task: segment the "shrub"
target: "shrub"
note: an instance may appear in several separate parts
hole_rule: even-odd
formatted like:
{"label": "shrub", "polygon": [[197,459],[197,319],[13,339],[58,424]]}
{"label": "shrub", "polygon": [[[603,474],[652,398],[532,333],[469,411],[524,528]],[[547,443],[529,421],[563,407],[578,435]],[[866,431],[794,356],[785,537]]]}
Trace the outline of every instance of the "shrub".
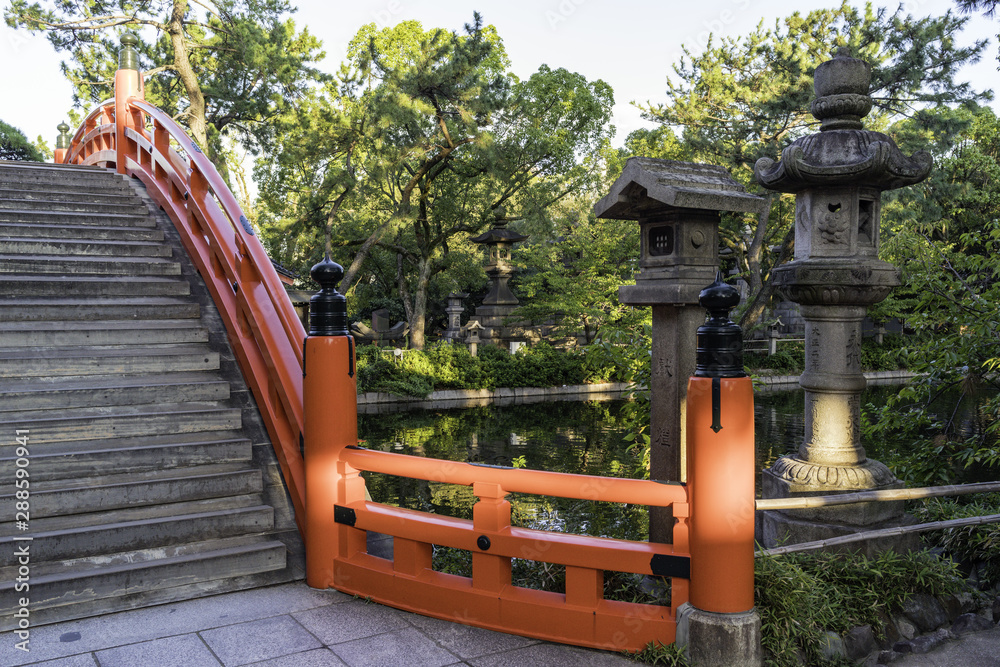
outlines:
{"label": "shrub", "polygon": [[804,653],[808,664],[824,664],[819,649],[821,636],[827,631],[842,633],[855,626],[869,624],[878,636],[882,630],[880,615],[896,613],[912,593],[945,594],[964,590],[966,585],[953,563],[923,552],[902,554],[886,551],[876,557],[819,552],[806,552],[756,558],[755,567],[755,601],[761,615],[762,641],[769,665],[801,665],[799,652]]}
{"label": "shrub", "polygon": [[547,387],[586,383],[596,376],[600,379],[613,376],[612,369],[596,365],[581,352],[557,349],[544,341],[531,347],[525,347],[513,355],[493,345],[481,345],[478,357],[472,357],[463,345],[435,344],[423,351],[407,350],[398,359],[390,351],[372,346],[359,346],[357,354],[359,392],[378,391],[422,397],[437,389],[494,389],[498,387]]}
{"label": "shrub", "polygon": [[[939,548],[959,563],[963,570],[971,573],[974,568],[978,568],[980,588],[988,588],[1000,584],[1000,524],[986,524],[929,532],[923,537],[926,543]],[[929,500],[912,511],[921,523],[996,514],[1000,513],[1000,494],[994,493],[981,496],[975,500],[944,498]]]}

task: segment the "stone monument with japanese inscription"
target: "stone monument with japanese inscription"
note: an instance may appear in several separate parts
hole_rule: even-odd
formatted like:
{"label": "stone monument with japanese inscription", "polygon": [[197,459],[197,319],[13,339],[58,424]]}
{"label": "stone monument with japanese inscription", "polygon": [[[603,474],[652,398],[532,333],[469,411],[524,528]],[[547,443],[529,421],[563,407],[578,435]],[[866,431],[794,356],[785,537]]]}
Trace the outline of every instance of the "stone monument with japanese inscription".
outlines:
{"label": "stone monument with japanese inscription", "polygon": [[[640,157],[630,158],[608,194],[593,207],[598,218],[638,220],[640,239],[639,271],[634,284],[619,287],[619,298],[623,304],[652,307],[650,474],[652,479],[677,482],[682,481],[687,383],[695,368],[696,332],[705,319],[704,309],[699,305],[699,292],[714,282],[719,267],[719,236],[720,212],[757,212],[764,200],[745,191],[742,185],[732,179],[725,167]],[[650,508],[650,541],[671,542],[673,521],[671,508]]]}

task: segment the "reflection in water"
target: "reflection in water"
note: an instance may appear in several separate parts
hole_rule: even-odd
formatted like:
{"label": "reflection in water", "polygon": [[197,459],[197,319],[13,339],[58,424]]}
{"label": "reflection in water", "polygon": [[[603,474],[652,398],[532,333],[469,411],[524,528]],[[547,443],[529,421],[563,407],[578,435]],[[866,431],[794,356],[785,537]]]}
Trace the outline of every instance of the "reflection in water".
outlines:
{"label": "reflection in water", "polygon": [[[639,458],[626,441],[624,401],[604,402],[564,402],[509,406],[484,406],[459,410],[423,411],[359,416],[359,435],[369,448],[434,458],[506,466],[518,465],[532,469],[623,477],[642,477]],[[646,508],[517,494],[511,496],[515,525],[639,540],[647,539]],[[755,397],[755,414],[758,467],[768,467],[778,456],[796,451],[802,440],[804,429],[802,391],[761,393]],[[471,519],[474,500],[471,488],[365,473],[372,499],[403,507]],[[862,402],[882,403],[893,387],[870,387]]]}

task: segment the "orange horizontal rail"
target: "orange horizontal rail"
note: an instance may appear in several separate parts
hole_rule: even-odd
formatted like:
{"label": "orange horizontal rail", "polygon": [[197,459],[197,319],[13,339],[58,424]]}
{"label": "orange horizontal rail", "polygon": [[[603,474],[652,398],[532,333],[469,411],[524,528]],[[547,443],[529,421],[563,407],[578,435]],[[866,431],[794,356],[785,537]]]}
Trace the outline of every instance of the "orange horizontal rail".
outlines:
{"label": "orange horizontal rail", "polygon": [[[278,276],[237,201],[209,159],[172,118],[141,98],[141,83],[128,78],[138,73],[119,70],[116,80],[116,99],[105,102],[89,114],[72,139],[64,161],[68,163],[110,166],[143,182],[151,196],[173,221],[187,251],[210,292],[223,321],[235,355],[255,399],[267,429],[292,500],[299,529],[305,536],[305,476],[300,447],[303,428],[302,357],[305,332]],[[171,141],[185,151],[184,157],[171,146]]]}
{"label": "orange horizontal rail", "polygon": [[642,505],[661,506],[687,502],[687,491],[683,485],[675,483],[663,483],[647,480],[599,477],[575,474],[480,465],[462,462],[416,457],[396,453],[371,450],[359,447],[347,447],[342,454],[342,459],[359,470],[445,483],[469,486],[476,482],[496,483],[508,492]]}
{"label": "orange horizontal rail", "polygon": [[356,517],[354,527],[382,534],[390,534],[408,540],[430,542],[437,545],[472,551],[479,551],[478,538],[485,533],[490,539],[489,553],[496,555],[533,560],[574,567],[652,575],[657,574],[651,563],[654,556],[690,555],[677,550],[676,545],[630,541],[513,527],[506,527],[498,531],[477,530],[472,521],[412,510],[367,501],[346,506]]}

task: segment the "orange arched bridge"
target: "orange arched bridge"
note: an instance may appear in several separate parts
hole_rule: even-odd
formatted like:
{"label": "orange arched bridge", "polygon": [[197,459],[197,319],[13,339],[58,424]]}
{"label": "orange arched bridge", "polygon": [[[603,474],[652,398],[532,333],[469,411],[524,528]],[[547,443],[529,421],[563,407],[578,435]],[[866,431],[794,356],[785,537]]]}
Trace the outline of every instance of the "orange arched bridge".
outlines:
{"label": "orange arched bridge", "polygon": [[[224,322],[232,347],[265,423],[294,506],[297,524],[306,545],[307,582],[315,588],[333,588],[403,609],[448,620],[555,641],[614,650],[641,650],[650,643],[669,644],[675,640],[678,608],[689,599],[700,609],[741,613],[753,607],[752,470],[747,498],[704,484],[702,496],[733,498],[731,507],[701,505],[702,521],[690,520],[699,477],[689,475],[688,485],[490,467],[373,451],[358,447],[353,347],[350,336],[307,336],[273,267],[236,200],[207,157],[172,118],[144,100],[141,72],[120,68],[115,78],[115,97],[93,109],[68,143],[56,150],[57,163],[102,166],[139,180],[179,230],[184,246],[209,289]],[[619,540],[526,529],[511,525],[510,492],[673,508],[673,545]],[[366,500],[363,471],[471,486],[477,499],[471,521],[406,510]],[[616,571],[670,577],[670,607],[604,599],[604,571]],[[516,557],[566,566],[564,594],[513,586],[510,562]],[[471,551],[472,577],[442,573],[431,568],[433,545]],[[723,383],[723,405],[752,405],[749,381]],[[366,553],[367,531],[393,536],[392,560]],[[710,378],[693,379],[692,390],[711,396]],[[728,521],[742,505],[750,508],[750,520]]]}

